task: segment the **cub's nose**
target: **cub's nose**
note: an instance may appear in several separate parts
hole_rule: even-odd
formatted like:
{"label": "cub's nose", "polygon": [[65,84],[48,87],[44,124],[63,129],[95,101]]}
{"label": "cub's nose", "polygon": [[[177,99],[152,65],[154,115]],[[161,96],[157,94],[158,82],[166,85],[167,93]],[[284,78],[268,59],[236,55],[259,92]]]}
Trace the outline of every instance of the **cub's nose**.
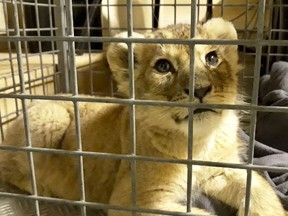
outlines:
{"label": "cub's nose", "polygon": [[[212,87],[210,86],[205,87],[199,88],[194,90],[194,97],[198,98],[202,103],[202,99],[210,92],[211,92]],[[189,89],[187,88],[185,88],[184,91],[188,96],[189,94]]]}

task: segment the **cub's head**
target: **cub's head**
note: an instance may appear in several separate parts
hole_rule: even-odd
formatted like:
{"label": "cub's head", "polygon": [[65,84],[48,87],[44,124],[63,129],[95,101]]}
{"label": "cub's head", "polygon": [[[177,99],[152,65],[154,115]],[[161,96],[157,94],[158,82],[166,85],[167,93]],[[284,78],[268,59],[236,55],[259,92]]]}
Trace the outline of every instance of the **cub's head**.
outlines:
{"label": "cub's head", "polygon": [[[134,55],[134,61],[135,93],[137,99],[143,99],[179,102],[188,102],[189,96],[189,87],[190,49],[188,45],[174,44],[143,44],[138,43],[133,45]],[[194,102],[208,104],[235,104],[237,97],[237,73],[241,68],[238,62],[237,45],[195,45],[194,64],[195,77]],[[118,88],[121,93],[129,97],[129,83],[128,52],[126,43],[112,43],[107,50],[107,59],[115,80],[118,84]],[[237,39],[237,34],[235,28],[231,23],[220,18],[214,18],[203,24],[197,26],[195,39]],[[185,108],[170,108],[172,107],[153,108],[153,118],[156,123],[158,117],[168,127],[178,125],[186,121],[189,111]],[[154,31],[143,35],[136,33],[132,37],[176,39],[190,39],[190,25],[178,24]],[[220,119],[225,111],[221,110],[205,109],[196,109],[194,112],[194,123],[202,123],[206,124],[213,120]],[[120,33],[119,37],[127,36],[127,33]]]}

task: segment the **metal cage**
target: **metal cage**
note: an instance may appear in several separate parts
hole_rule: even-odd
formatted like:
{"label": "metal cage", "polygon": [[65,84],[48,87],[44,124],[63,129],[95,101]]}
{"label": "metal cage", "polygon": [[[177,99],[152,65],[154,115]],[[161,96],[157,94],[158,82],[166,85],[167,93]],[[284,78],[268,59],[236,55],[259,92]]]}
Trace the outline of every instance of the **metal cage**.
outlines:
{"label": "metal cage", "polygon": [[[288,108],[279,106],[271,107],[259,105],[258,98],[260,76],[269,73],[272,63],[279,60],[284,61],[288,59],[287,44],[288,34],[287,17],[285,13],[288,9],[287,1],[281,0],[152,0],[102,0],[0,0],[0,129],[1,139],[5,140],[5,131],[9,122],[16,118],[20,113],[24,114],[27,137],[27,147],[15,148],[0,146],[0,150],[23,151],[28,152],[31,166],[32,184],[35,193],[31,195],[14,188],[0,192],[0,199],[4,203],[0,209],[1,215],[38,215],[94,215],[94,209],[100,209],[104,211],[110,208],[129,211],[129,209],[124,209],[106,204],[85,202],[85,186],[82,172],[81,177],[82,201],[72,201],[49,197],[37,196],[35,173],[33,169],[33,152],[41,152],[69,154],[79,157],[79,168],[83,170],[82,158],[86,153],[81,151],[73,152],[61,152],[54,150],[33,148],[29,139],[29,119],[27,115],[27,107],[32,99],[51,100],[61,100],[74,102],[76,116],[78,112],[77,102],[85,101],[107,103],[119,103],[131,106],[131,140],[134,151],[122,158],[135,162],[139,159],[135,154],[136,143],[133,135],[135,131],[133,107],[140,105],[158,105],[178,106],[154,101],[142,101],[134,99],[133,76],[130,77],[131,95],[130,99],[117,98],[116,88],[107,67],[101,63],[103,59],[102,51],[109,42],[121,42],[113,37],[118,32],[127,31],[129,36],[134,31],[146,32],[171,24],[182,22],[190,23],[193,30],[198,21],[203,21],[207,18],[221,16],[233,22],[238,30],[239,40],[235,41],[202,41],[202,43],[235,44],[239,45],[240,58],[244,68],[240,76],[240,81],[244,86],[242,90],[247,96],[247,104],[234,106],[220,105],[213,105],[218,108],[249,111],[250,115],[247,130],[250,136],[248,158],[247,164],[233,164],[232,168],[247,169],[246,205],[250,201],[251,170],[267,170],[277,172],[288,172],[288,167],[253,166],[253,159],[257,112],[279,112],[288,113]],[[122,41],[128,44],[136,43],[158,43],[162,41],[141,39],[130,37]],[[188,41],[172,40],[168,43],[187,43],[192,50],[198,42],[192,39]],[[231,164],[204,163],[200,165],[230,167]],[[122,157],[89,152],[94,156],[114,158]],[[130,67],[133,61],[132,46],[129,46]],[[75,116],[77,132],[80,133],[79,117]],[[132,206],[132,213],[145,210]],[[59,93],[70,93],[74,96],[55,95]],[[81,94],[97,95],[91,99]],[[99,96],[116,96],[116,98],[104,98]],[[187,163],[193,164],[194,160],[190,158]],[[132,186],[135,179],[135,172],[132,176]],[[191,77],[195,74],[191,66]],[[167,159],[167,163],[176,163]],[[76,134],[80,141],[81,134]],[[169,212],[161,211],[168,216]],[[190,139],[188,145],[193,145]],[[129,69],[133,75],[133,68]],[[81,140],[78,147],[81,149]],[[104,214],[100,210],[99,215]]]}

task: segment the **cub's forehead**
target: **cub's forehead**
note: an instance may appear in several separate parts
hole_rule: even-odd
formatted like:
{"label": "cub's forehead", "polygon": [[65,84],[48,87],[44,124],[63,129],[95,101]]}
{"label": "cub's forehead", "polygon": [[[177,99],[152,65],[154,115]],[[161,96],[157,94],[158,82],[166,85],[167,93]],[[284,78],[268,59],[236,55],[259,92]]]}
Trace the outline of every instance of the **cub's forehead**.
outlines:
{"label": "cub's forehead", "polygon": [[[175,25],[171,25],[166,27],[146,34],[145,36],[146,38],[163,39],[190,39],[191,31],[191,26],[188,24],[177,24]],[[183,52],[189,54],[190,54],[190,49],[189,45],[179,44],[175,44],[171,43],[173,44],[163,44],[159,45],[161,46],[160,52],[165,52],[172,53],[175,55],[179,54],[177,53],[183,54]],[[199,25],[197,26],[196,27],[195,38],[202,38],[206,36],[202,30],[200,25]],[[195,48],[198,49],[199,45],[196,45]],[[206,47],[208,46],[210,45],[206,45]]]}
{"label": "cub's forehead", "polygon": [[[171,25],[166,27],[149,33],[145,36],[146,38],[163,39],[190,39],[191,28],[189,24],[178,24],[174,25]],[[154,45],[159,47],[155,50],[157,54],[160,54],[167,55],[175,57],[181,55],[181,59],[183,59],[187,60],[187,59],[190,54],[190,49],[189,45],[179,44],[168,44],[163,44]],[[203,32],[199,28],[197,25],[195,34],[196,33],[195,37],[198,38],[202,37]],[[196,50],[201,52],[203,50],[202,46],[196,45],[195,48]],[[209,49],[210,45],[205,45],[206,49]]]}
{"label": "cub's forehead", "polygon": [[[216,39],[220,40],[225,39],[237,39],[237,33],[232,23],[224,20],[221,18],[215,18],[203,24],[199,24],[195,26],[195,38],[200,39]],[[175,25],[171,25],[166,27],[146,34],[145,37],[147,38],[162,39],[190,39],[191,31],[191,26],[188,24],[177,24]],[[217,51],[217,53],[228,59],[234,57],[230,55],[237,55],[237,45],[229,45],[205,44],[196,44],[194,48],[196,56],[204,55],[212,51]],[[191,49],[189,45],[179,44],[173,44],[172,40],[170,45],[165,43],[154,45],[154,56],[163,54],[163,56],[174,57],[181,55],[182,59],[187,59],[182,57],[186,55],[189,56]],[[144,48],[143,50],[145,53],[146,51]]]}
{"label": "cub's forehead", "polygon": [[173,39],[189,39],[190,37],[190,25],[186,24],[179,24],[175,25],[171,25],[161,29],[148,33],[146,37],[150,38],[154,38]]}

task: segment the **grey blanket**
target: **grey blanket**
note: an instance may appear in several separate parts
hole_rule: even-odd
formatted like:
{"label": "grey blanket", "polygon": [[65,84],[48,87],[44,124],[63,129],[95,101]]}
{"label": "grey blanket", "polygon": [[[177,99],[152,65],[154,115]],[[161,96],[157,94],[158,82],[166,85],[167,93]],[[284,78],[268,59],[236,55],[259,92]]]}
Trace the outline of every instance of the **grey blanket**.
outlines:
{"label": "grey blanket", "polygon": [[[275,62],[272,66],[270,74],[263,76],[260,81],[259,96],[259,104],[267,106],[283,106],[288,107],[288,62],[278,61],[280,62]],[[288,116],[288,112],[284,113],[276,112],[259,112],[258,115],[257,121],[256,140],[276,149],[288,152]]]}
{"label": "grey blanket", "polygon": [[[282,167],[288,167],[288,112],[259,112],[257,118],[257,122],[256,139],[264,144],[257,143],[255,149],[255,164]],[[281,61],[273,63],[270,74],[262,76],[260,81],[259,92],[259,103],[268,106],[284,106],[288,108],[288,62]],[[288,173],[271,173],[265,172],[264,175],[275,188],[284,206],[288,211]]]}
{"label": "grey blanket", "polygon": [[[288,168],[288,153],[271,147],[269,146],[256,141],[255,143],[254,160],[254,164],[259,165],[271,166],[280,167],[284,167]],[[277,173],[264,171],[263,174],[264,176],[274,188],[286,210],[288,210],[288,172],[286,173]],[[248,141],[249,137],[243,132],[241,136],[244,140]]]}

